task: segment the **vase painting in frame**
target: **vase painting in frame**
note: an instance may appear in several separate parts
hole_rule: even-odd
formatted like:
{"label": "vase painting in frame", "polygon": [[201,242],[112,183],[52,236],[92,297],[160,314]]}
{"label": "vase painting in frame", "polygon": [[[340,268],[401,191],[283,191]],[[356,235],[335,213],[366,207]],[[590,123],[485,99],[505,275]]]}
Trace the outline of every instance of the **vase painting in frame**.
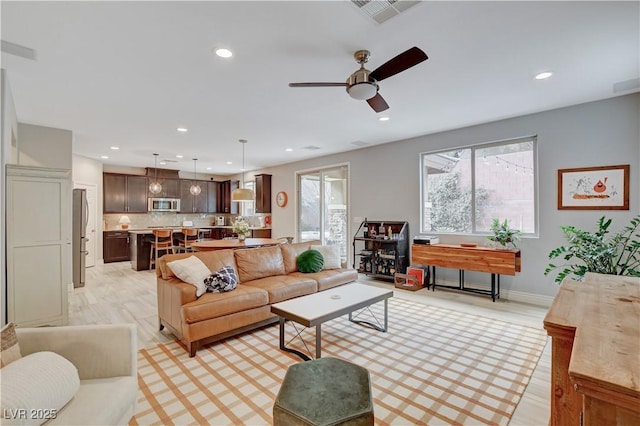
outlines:
{"label": "vase painting in frame", "polygon": [[629,165],[618,165],[614,166],[607,166],[565,169],[558,170],[558,209],[572,210],[629,210]]}

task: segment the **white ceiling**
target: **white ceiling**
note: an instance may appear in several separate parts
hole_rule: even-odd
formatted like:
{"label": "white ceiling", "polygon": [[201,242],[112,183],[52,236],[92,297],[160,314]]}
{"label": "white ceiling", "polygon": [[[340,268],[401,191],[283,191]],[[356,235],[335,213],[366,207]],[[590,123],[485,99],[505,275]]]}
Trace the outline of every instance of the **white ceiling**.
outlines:
{"label": "white ceiling", "polygon": [[[613,84],[640,78],[640,2],[424,2],[379,25],[346,0],[335,1],[83,2],[1,2],[2,40],[35,49],[36,61],[2,52],[2,67],[6,69],[20,122],[73,130],[73,153],[100,160],[101,155],[110,155],[105,164],[152,168],[156,151],[169,160],[182,153],[184,159],[164,167],[192,171],[194,157],[198,157],[198,172],[233,174],[240,172],[242,149],[237,139],[246,139],[246,169],[250,170],[358,148],[354,143],[380,144],[426,134],[639,91],[637,86],[615,94]],[[430,59],[380,83],[380,91],[391,108],[377,115],[364,101],[352,100],[342,88],[288,88],[288,82],[321,81],[342,82],[359,67],[351,55],[360,48],[372,51],[367,68],[371,70],[414,45],[425,51]],[[226,61],[211,53],[219,45],[231,49],[235,55]],[[533,80],[537,72],[552,70],[555,75],[546,81]],[[188,127],[188,134],[177,133],[177,126]],[[379,122],[379,116],[391,117],[388,122]]]}

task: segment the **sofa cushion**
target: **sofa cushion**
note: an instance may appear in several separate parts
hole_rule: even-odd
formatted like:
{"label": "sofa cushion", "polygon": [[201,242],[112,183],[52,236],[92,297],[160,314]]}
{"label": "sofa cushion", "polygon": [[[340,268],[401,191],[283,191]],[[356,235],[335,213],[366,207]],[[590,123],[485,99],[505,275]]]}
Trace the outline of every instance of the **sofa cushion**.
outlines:
{"label": "sofa cushion", "polygon": [[10,321],[0,332],[0,340],[1,344],[0,355],[0,367],[3,367],[8,364],[21,358],[21,353],[15,330],[15,324]]}
{"label": "sofa cushion", "polygon": [[282,254],[279,246],[265,247],[235,250],[235,257],[240,283],[244,283],[254,280],[266,277],[285,274],[284,264]]}
{"label": "sofa cushion", "polygon": [[268,294],[269,299],[267,303],[271,304],[297,297],[317,292],[317,282],[303,274],[299,276],[283,275],[274,276],[250,281],[243,284],[243,286],[249,286],[265,290]]}
{"label": "sofa cushion", "polygon": [[311,245],[310,249],[319,251],[323,255],[324,263],[322,268],[323,270],[330,269],[339,269],[342,267],[341,263],[340,250],[340,246],[336,244],[331,245]]}
{"label": "sofa cushion", "polygon": [[134,413],[136,397],[138,392],[138,385],[137,378],[133,376],[118,376],[109,378],[81,380],[79,390],[74,398],[58,413],[56,418],[49,421],[45,425],[85,425],[89,424],[100,425],[107,425],[126,424]]}
{"label": "sofa cushion", "polygon": [[203,251],[192,253],[169,254],[161,257],[157,262],[160,271],[156,274],[166,280],[176,276],[167,265],[168,262],[186,258],[191,256],[195,256],[203,262],[207,266],[210,271],[215,271],[228,265],[233,267],[237,271],[233,250],[214,250],[210,251]]}
{"label": "sofa cushion", "polygon": [[296,260],[299,255],[310,248],[310,242],[301,242],[303,243],[288,244],[284,244],[280,245],[280,247],[283,258],[285,269],[285,273],[288,274],[292,272],[297,272],[298,270],[297,264]]}
{"label": "sofa cushion", "polygon": [[358,279],[358,272],[354,269],[333,269],[329,270],[325,270],[314,273],[307,273],[297,272],[290,274],[290,276],[301,277],[312,279],[316,280],[318,285],[318,291],[323,291],[333,287],[355,281]]}
{"label": "sofa cushion", "polygon": [[226,292],[234,290],[237,286],[238,282],[238,277],[234,269],[229,266],[220,269],[210,275],[204,280],[207,292],[216,293]]}
{"label": "sofa cushion", "polygon": [[189,324],[238,312],[269,304],[269,297],[266,291],[262,289],[243,285],[239,285],[234,291],[221,293],[206,293],[201,297],[195,301],[183,305],[181,309],[182,320]]}
{"label": "sofa cushion", "polygon": [[205,284],[205,279],[210,276],[211,270],[199,259],[193,255],[186,258],[167,262],[167,265],[170,269],[179,279],[196,287],[196,297],[199,297],[206,292],[207,288]]}
{"label": "sofa cushion", "polygon": [[80,386],[80,381],[77,368],[68,360],[54,352],[43,351],[33,353],[13,362],[2,369],[2,379],[1,388],[2,392],[1,407],[2,413],[18,413],[19,409],[26,410],[25,416],[19,416],[15,418],[3,419],[3,424],[18,424],[39,425],[51,418],[74,397]]}

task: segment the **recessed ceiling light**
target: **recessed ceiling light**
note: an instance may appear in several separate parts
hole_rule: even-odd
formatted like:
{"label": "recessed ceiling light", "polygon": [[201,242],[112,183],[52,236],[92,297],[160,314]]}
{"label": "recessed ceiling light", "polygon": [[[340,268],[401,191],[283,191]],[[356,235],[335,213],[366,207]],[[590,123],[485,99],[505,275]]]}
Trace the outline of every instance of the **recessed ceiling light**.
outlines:
{"label": "recessed ceiling light", "polygon": [[162,161],[160,161],[159,164],[162,165],[166,165],[166,162]]}
{"label": "recessed ceiling light", "polygon": [[552,76],[554,74],[551,72],[544,72],[537,74],[535,77],[536,80],[541,80],[546,79]]}
{"label": "recessed ceiling light", "polygon": [[175,156],[177,157],[175,158],[181,158],[179,159],[183,158],[183,155],[179,154]]}
{"label": "recessed ceiling light", "polygon": [[111,146],[110,149],[113,150],[119,150],[120,148],[116,146]]}
{"label": "recessed ceiling light", "polygon": [[99,158],[106,159],[110,158],[108,157],[110,156],[103,155]]}
{"label": "recessed ceiling light", "polygon": [[294,150],[291,148],[286,148],[285,151],[287,152],[291,152]]}
{"label": "recessed ceiling light", "polygon": [[179,132],[186,132],[189,130],[186,128],[182,127],[178,127],[176,130]]}
{"label": "recessed ceiling light", "polygon": [[215,50],[216,55],[223,58],[228,58],[232,56],[233,55],[231,51],[225,48],[219,48]]}
{"label": "recessed ceiling light", "polygon": [[226,164],[230,165],[234,163],[232,161],[228,161],[227,160]]}
{"label": "recessed ceiling light", "polygon": [[381,117],[380,116],[379,121],[389,121],[390,119],[389,117],[383,116],[385,117]]}

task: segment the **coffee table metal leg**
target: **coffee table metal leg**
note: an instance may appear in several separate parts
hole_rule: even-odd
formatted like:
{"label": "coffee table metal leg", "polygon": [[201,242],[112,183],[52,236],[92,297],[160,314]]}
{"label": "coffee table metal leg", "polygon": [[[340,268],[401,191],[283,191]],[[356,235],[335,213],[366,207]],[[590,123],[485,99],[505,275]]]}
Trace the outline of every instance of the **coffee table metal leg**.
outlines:
{"label": "coffee table metal leg", "polygon": [[321,324],[317,324],[316,327],[316,359],[320,359],[321,357]]}
{"label": "coffee table metal leg", "polygon": [[[363,320],[354,319],[351,312],[349,312],[348,317],[349,321],[362,325],[367,326],[374,329],[382,332],[386,332],[388,328],[388,299],[384,299],[384,327],[380,326],[377,318],[371,313],[373,317],[378,324],[373,324],[372,322]],[[369,310],[369,307],[364,308]]]}
{"label": "coffee table metal leg", "polygon": [[[279,337],[279,345],[280,349],[291,353],[295,354],[301,358],[302,360],[307,361],[311,360],[311,358],[302,352],[298,351],[298,350],[286,347],[284,342],[285,328],[285,318],[280,316],[279,323],[280,334]],[[316,351],[316,357],[320,358],[319,357],[320,349],[317,342]]]}
{"label": "coffee table metal leg", "polygon": [[386,332],[388,329],[388,299],[384,299],[384,330],[382,331]]}
{"label": "coffee table metal leg", "polygon": [[284,340],[285,322],[285,318],[280,316],[279,321],[279,346],[281,350],[286,349],[285,347]]}

